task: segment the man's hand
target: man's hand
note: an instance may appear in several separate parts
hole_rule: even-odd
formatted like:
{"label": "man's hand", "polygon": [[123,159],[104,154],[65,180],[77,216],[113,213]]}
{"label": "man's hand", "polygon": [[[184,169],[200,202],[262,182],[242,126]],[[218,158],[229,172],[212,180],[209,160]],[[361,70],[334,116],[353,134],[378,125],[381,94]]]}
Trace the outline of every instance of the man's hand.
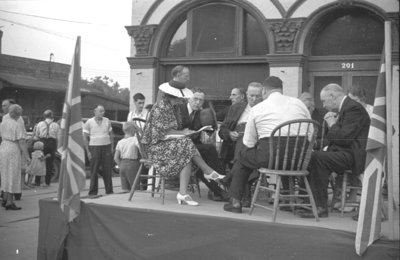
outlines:
{"label": "man's hand", "polygon": [[338,114],[334,112],[327,112],[324,117],[324,120],[327,122],[328,126],[329,127],[330,127],[337,122],[338,118]]}
{"label": "man's hand", "polygon": [[230,130],[229,135],[232,141],[237,141],[237,140],[239,137],[240,136],[238,132],[236,131],[231,131]]}

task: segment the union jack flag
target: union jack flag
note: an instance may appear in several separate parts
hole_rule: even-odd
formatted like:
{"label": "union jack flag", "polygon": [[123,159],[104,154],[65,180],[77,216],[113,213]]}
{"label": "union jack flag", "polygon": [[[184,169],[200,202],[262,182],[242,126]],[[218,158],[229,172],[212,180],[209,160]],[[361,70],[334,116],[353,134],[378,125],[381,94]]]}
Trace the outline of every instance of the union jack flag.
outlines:
{"label": "union jack flag", "polygon": [[371,117],[371,121],[366,150],[367,150],[366,167],[364,174],[362,194],[361,197],[356,238],[355,242],[356,254],[361,255],[366,251],[367,247],[380,237],[381,227],[381,202],[380,198],[381,194],[382,176],[386,154],[386,100],[385,67],[385,56],[382,52],[380,71],[378,78],[374,103],[373,113]]}
{"label": "union jack flag", "polygon": [[61,123],[61,133],[59,143],[58,150],[61,155],[60,176],[58,191],[58,199],[61,208],[69,223],[80,214],[80,191],[85,187],[85,161],[83,143],[81,112],[81,105],[80,82],[81,78],[80,57],[80,36],[78,36],[76,43],[75,51],[72,62],[68,82],[68,86],[65,98]]}

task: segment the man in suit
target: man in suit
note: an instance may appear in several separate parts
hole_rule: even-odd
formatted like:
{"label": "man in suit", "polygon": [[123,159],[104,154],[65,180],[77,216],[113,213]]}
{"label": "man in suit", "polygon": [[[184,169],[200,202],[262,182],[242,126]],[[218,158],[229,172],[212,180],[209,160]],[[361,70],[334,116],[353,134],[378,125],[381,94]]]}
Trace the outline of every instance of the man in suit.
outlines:
{"label": "man in suit", "polygon": [[[213,129],[217,129],[215,113],[211,108],[202,109],[205,102],[205,94],[203,90],[199,88],[193,88],[193,96],[189,99],[187,104],[181,105],[179,109],[181,114],[183,128],[187,128],[191,130],[197,130],[206,125],[211,125]],[[192,139],[204,160],[209,166],[220,174],[224,175],[224,169],[219,159],[215,145],[203,143],[201,139],[201,132],[196,134],[192,135]],[[209,193],[208,198],[217,201],[228,201],[229,197],[228,193],[221,189],[215,181],[209,181],[205,179],[202,171],[198,170],[196,173],[197,178],[204,182],[209,189]],[[207,134],[212,134],[212,132]]]}
{"label": "man in suit", "polygon": [[[232,105],[223,123],[220,128],[219,135],[223,141],[221,148],[221,156],[223,161],[224,167],[228,166],[230,169],[233,162],[238,156],[238,154],[243,147],[243,142],[242,142],[245,126],[246,125],[251,108],[262,101],[262,84],[257,82],[251,82],[248,86],[246,93],[247,99],[248,102],[237,102]],[[257,175],[253,175],[246,187],[245,193],[242,204],[245,207],[250,207],[250,187],[253,181],[256,179]],[[227,186],[229,186],[233,175],[229,173],[227,177],[222,181]]]}
{"label": "man in suit", "polygon": [[241,145],[241,141],[243,136],[245,125],[251,108],[257,104],[262,101],[262,85],[257,82],[251,82],[248,86],[246,94],[247,94],[247,103],[243,101],[237,102],[233,102],[232,98],[233,94],[231,94],[232,105],[229,110],[220,128],[219,135],[222,140],[223,140],[221,148],[221,157],[225,166],[230,165],[232,160],[235,158],[235,149],[238,153],[238,150],[236,146]]}
{"label": "man in suit", "polygon": [[[233,88],[231,91],[230,97],[229,98],[231,101],[231,106],[236,104],[246,102],[246,96],[245,89],[243,88]],[[216,116],[218,121],[223,121],[225,118],[229,110],[230,106],[229,106],[216,113]]]}
{"label": "man in suit", "polygon": [[[352,170],[353,175],[360,175],[364,170],[366,153],[365,149],[369,131],[370,119],[368,114],[362,105],[345,95],[343,88],[337,84],[329,84],[321,90],[320,96],[323,105],[329,112],[325,114],[324,119],[328,127],[328,131],[326,137],[329,143],[327,151],[317,151],[312,154],[309,166],[310,175],[309,176],[310,184],[316,203],[319,217],[328,217],[328,209],[327,204],[328,196],[327,192],[328,182],[328,178],[331,172],[342,173],[346,170]],[[305,212],[300,215],[305,218],[314,218],[312,212]]]}

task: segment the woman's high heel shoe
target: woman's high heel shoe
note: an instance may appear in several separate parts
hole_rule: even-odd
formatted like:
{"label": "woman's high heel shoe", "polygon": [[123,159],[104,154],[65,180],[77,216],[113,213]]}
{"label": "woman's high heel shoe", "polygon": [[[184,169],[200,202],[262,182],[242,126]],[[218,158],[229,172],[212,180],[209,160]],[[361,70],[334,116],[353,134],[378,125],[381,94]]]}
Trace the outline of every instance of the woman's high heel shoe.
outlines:
{"label": "woman's high heel shoe", "polygon": [[209,180],[208,181],[212,180],[214,181],[222,179],[226,178],[225,177],[224,175],[221,175],[215,171],[211,172],[210,174],[206,175],[204,175],[205,179]]}
{"label": "woman's high heel shoe", "polygon": [[199,204],[199,203],[193,200],[190,195],[186,194],[187,195],[183,195],[179,193],[177,194],[177,198],[178,204],[182,205],[180,204],[184,203],[190,206],[198,206]]}

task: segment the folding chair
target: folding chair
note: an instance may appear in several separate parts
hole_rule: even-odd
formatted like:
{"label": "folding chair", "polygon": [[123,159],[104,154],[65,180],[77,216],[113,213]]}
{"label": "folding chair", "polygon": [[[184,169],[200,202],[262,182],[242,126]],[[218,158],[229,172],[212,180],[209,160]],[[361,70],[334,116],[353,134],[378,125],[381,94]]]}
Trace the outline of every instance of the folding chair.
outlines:
{"label": "folding chair", "polygon": [[[275,222],[278,208],[286,206],[290,206],[295,213],[295,206],[312,211],[317,221],[319,220],[315,203],[307,177],[308,173],[307,168],[310,160],[313,147],[316,141],[319,125],[319,123],[313,120],[303,119],[301,120],[293,120],[285,122],[278,126],[272,131],[269,142],[269,163],[268,168],[263,168],[257,169],[260,173],[252,200],[250,214],[251,215],[255,207],[261,207],[273,211],[272,221]],[[259,190],[265,190],[275,194],[274,203],[272,208],[267,205],[257,203]],[[276,187],[272,187],[262,184],[262,180],[268,175],[276,177]],[[282,177],[287,177],[289,180],[289,190],[285,190],[281,189]],[[305,189],[299,186],[300,179],[305,185]],[[297,200],[298,198],[303,199],[303,201]],[[308,198],[309,202],[304,199]]]}

